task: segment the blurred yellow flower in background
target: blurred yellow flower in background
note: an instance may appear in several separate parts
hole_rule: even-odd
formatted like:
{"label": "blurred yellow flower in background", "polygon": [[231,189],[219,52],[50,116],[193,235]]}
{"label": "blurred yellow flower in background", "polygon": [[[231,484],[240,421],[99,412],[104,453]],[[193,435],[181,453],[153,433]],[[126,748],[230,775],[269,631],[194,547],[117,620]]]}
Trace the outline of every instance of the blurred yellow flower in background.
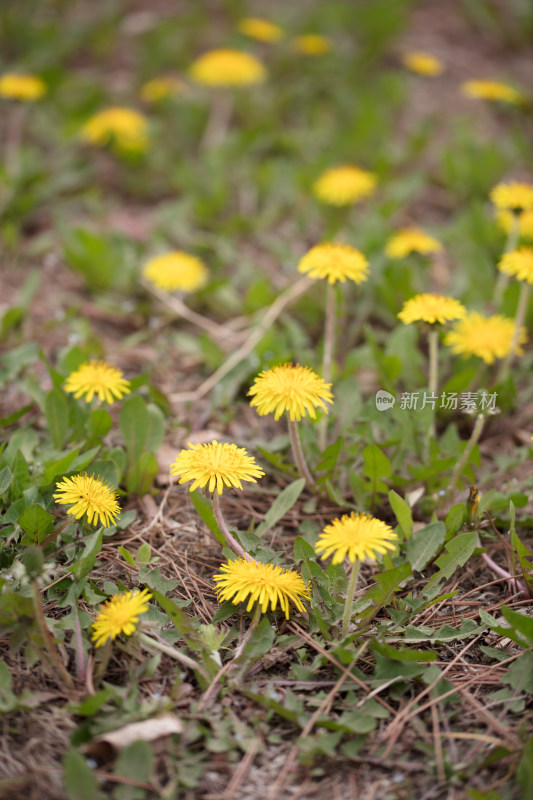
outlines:
{"label": "blurred yellow flower in background", "polygon": [[374,191],[377,181],[376,176],[372,173],[364,170],[354,165],[341,165],[327,170],[321,174],[313,186],[313,191],[318,200],[327,204],[338,206],[349,205],[371,195]]}
{"label": "blurred yellow flower in background", "polygon": [[210,87],[239,86],[245,86],[260,83],[266,79],[267,73],[265,68],[261,61],[251,54],[243,51],[228,49],[216,49],[207,52],[194,61],[189,70],[190,77],[196,82]]}
{"label": "blurred yellow flower in background", "polygon": [[344,282],[349,279],[359,284],[367,279],[369,273],[368,262],[364,255],[357,249],[345,244],[331,243],[322,243],[314,247],[305,254],[300,261],[298,267],[299,272],[308,274],[312,278],[320,279],[326,278],[331,285],[339,281]]}
{"label": "blurred yellow flower in background", "polygon": [[[518,213],[518,233],[520,238],[529,240],[533,240],[533,209],[529,209]],[[496,218],[498,226],[508,235],[513,224],[514,216],[514,212],[506,210],[502,210],[497,213]]]}
{"label": "blurred yellow flower in background", "polygon": [[405,257],[411,253],[416,252],[424,254],[440,252],[443,248],[439,241],[419,228],[413,227],[399,230],[388,240],[385,250],[386,254],[389,258],[400,259]]}
{"label": "blurred yellow flower in background", "polygon": [[331,51],[332,47],[332,41],[328,37],[318,34],[305,34],[294,37],[291,41],[292,48],[298,53],[304,55],[316,56],[325,54]]}
{"label": "blurred yellow flower in background", "polygon": [[[471,311],[464,318],[455,323],[450,332],[445,336],[444,344],[451,347],[452,351],[465,357],[476,356],[482,359],[485,363],[492,364],[495,360],[504,358],[508,355],[512,345],[515,324],[514,320],[498,315],[486,317],[479,313]],[[518,331],[516,354],[522,355],[523,351],[520,346],[527,341],[527,332],[523,327]]]}
{"label": "blurred yellow flower in background", "polygon": [[520,281],[525,281],[530,284],[533,284],[533,247],[523,247],[512,251],[503,255],[498,265],[500,271],[515,278]]}
{"label": "blurred yellow flower in background", "polygon": [[147,121],[145,116],[135,110],[124,107],[110,107],[95,114],[86,122],[81,131],[81,138],[92,144],[100,146],[110,145],[119,151],[141,152],[147,149],[148,143]]}
{"label": "blurred yellow flower in background", "polygon": [[184,89],[184,84],[180,79],[172,75],[161,75],[144,83],[141,88],[141,97],[143,101],[150,103],[155,103],[170,97],[173,97],[182,93]]}
{"label": "blurred yellow flower in background", "polygon": [[0,96],[7,98],[30,102],[39,99],[46,93],[47,89],[46,85],[40,77],[26,73],[6,73],[0,76]]}
{"label": "blurred yellow flower in background", "polygon": [[265,19],[253,17],[248,17],[241,20],[238,25],[239,32],[251,38],[259,41],[268,43],[280,40],[283,36],[283,31],[281,27]]}
{"label": "blurred yellow flower in background", "polygon": [[519,91],[508,85],[502,82],[485,80],[472,80],[462,84],[461,89],[464,94],[470,97],[494,101],[499,101],[514,104],[521,104],[525,98]]}
{"label": "blurred yellow flower in background", "polygon": [[143,274],[145,278],[161,289],[168,291],[180,290],[186,292],[193,292],[204,286],[208,279],[208,271],[203,261],[197,257],[181,251],[172,251],[152,258],[146,263],[143,269]]}
{"label": "blurred yellow flower in background", "polygon": [[490,199],[498,209],[503,210],[520,211],[533,209],[533,185],[523,182],[503,182],[496,185],[490,192]]}
{"label": "blurred yellow flower in background", "polygon": [[123,633],[127,636],[131,636],[136,629],[140,614],[145,613],[149,606],[148,602],[152,596],[146,588],[141,591],[131,591],[121,594],[115,594],[101,606],[93,624],[91,638],[96,647],[101,647],[109,640],[114,640],[119,634]]}
{"label": "blurred yellow flower in background", "polygon": [[412,51],[404,54],[402,58],[402,62],[406,68],[420,75],[431,77],[439,75],[444,71],[444,63],[431,54],[424,51]]}
{"label": "blurred yellow flower in background", "polygon": [[402,309],[398,314],[398,318],[405,324],[409,324],[415,322],[425,322],[431,324],[440,323],[440,324],[462,318],[466,315],[466,310],[460,302],[452,298],[441,295],[427,293],[425,294],[419,294],[406,301]]}

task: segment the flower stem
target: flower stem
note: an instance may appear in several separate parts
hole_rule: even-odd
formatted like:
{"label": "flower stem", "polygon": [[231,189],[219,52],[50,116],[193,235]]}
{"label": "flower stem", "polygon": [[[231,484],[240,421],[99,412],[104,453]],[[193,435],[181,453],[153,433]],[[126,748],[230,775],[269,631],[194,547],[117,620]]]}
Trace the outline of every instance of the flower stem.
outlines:
{"label": "flower stem", "polygon": [[[322,377],[325,383],[331,383],[335,335],[336,307],[336,289],[335,285],[328,282],[326,292],[326,303],[325,320],[324,343],[322,373]],[[319,446],[321,451],[325,450],[327,439],[327,417],[325,414],[321,419],[319,425]]]}
{"label": "flower stem", "polygon": [[45,619],[39,586],[37,581],[33,581],[32,584],[35,614],[37,623],[41,634],[45,642],[46,648],[59,676],[70,691],[75,687],[70,675],[63,664],[61,657],[54,643]]}
{"label": "flower stem", "polygon": [[356,559],[352,565],[350,577],[347,589],[342,625],[342,635],[344,639],[348,634],[351,620],[355,590],[358,576],[360,563],[359,559]]}
{"label": "flower stem", "polygon": [[259,622],[261,615],[261,605],[258,603],[256,603],[253,616],[248,629],[242,641],[238,646],[235,652],[233,660],[234,663],[241,657],[242,653],[254,630],[257,626]]}
{"label": "flower stem", "polygon": [[296,464],[301,476],[305,478],[307,484],[310,489],[316,489],[316,484],[306,462],[301,443],[298,428],[298,424],[296,421],[289,418],[288,424],[291,443],[294,457]]}
{"label": "flower stem", "polygon": [[208,150],[219,146],[223,141],[227,133],[233,111],[233,96],[231,92],[222,90],[214,93],[211,99],[211,105],[208,119],[200,145],[201,150]]}
{"label": "flower stem", "polygon": [[[439,331],[435,326],[431,326],[428,335],[429,361],[429,368],[428,385],[430,397],[437,395],[438,387],[438,359],[439,337]],[[436,429],[435,416],[435,412],[428,432],[428,439],[435,436]]]}
{"label": "flower stem", "polygon": [[[516,249],[518,242],[520,226],[520,214],[512,211],[512,221],[507,238],[504,250],[504,254],[508,253]],[[500,271],[496,283],[493,298],[493,304],[496,310],[500,307],[503,297],[509,281],[509,275]]]}
{"label": "flower stem", "polygon": [[519,342],[520,331],[524,323],[527,311],[531,286],[527,281],[522,281],[521,290],[516,314],[510,348],[500,368],[497,379],[498,383],[506,380],[508,376],[510,367]]}
{"label": "flower stem", "polygon": [[219,495],[217,491],[215,491],[212,496],[213,511],[219,527],[226,540],[226,544],[238,555],[248,561],[254,561],[254,560],[237,541],[230,532],[223,517],[221,509]]}
{"label": "flower stem", "polygon": [[455,467],[450,482],[449,489],[453,490],[460,479],[461,473],[481,435],[486,419],[484,415],[480,414],[478,416],[470,438],[462,455]]}
{"label": "flower stem", "polygon": [[197,662],[170,645],[158,639],[152,638],[140,630],[137,635],[138,639],[147,646],[157,649],[179,662],[184,666],[200,673],[208,683],[211,682],[207,674]]}

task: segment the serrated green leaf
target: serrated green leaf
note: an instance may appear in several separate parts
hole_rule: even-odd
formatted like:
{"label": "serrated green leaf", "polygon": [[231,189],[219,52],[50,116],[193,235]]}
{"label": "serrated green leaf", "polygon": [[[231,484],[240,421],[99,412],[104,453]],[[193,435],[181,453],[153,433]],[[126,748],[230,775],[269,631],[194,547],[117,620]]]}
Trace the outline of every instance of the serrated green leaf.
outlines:
{"label": "serrated green leaf", "polygon": [[468,532],[454,537],[446,545],[447,552],[436,560],[436,564],[439,568],[439,572],[432,576],[427,585],[429,587],[442,580],[451,577],[457,568],[464,566],[473,553],[477,546],[478,542],[478,536],[476,532]]}
{"label": "serrated green leaf", "polygon": [[90,573],[94,566],[96,559],[102,548],[103,530],[101,529],[97,531],[85,539],[85,546],[83,551],[73,564],[69,568],[69,572],[70,570],[79,581]]}
{"label": "serrated green leaf", "polygon": [[0,470],[0,497],[7,491],[13,480],[13,476],[9,467],[5,466],[4,468]]}
{"label": "serrated green leaf", "polygon": [[386,657],[398,661],[409,661],[428,662],[438,659],[438,653],[428,650],[417,650],[406,647],[395,648],[386,642],[381,642],[373,638],[373,648]]}
{"label": "serrated green leaf", "polygon": [[[523,614],[521,614],[502,604],[501,610],[504,617],[512,627],[512,631],[515,637],[513,640],[525,646],[529,647],[533,646],[533,617]],[[514,638],[509,631],[506,635],[510,638]],[[523,637],[521,642],[518,640]]]}
{"label": "serrated green leaf", "polygon": [[55,518],[50,514],[39,504],[32,504],[26,508],[18,518],[18,523],[30,538],[32,542],[39,544],[45,539],[48,533],[52,530],[53,524]]}
{"label": "serrated green leaf", "polygon": [[430,524],[414,532],[412,536],[407,543],[406,550],[407,557],[412,567],[413,571],[421,572],[432,560],[444,544],[446,533],[444,522],[438,521]]}
{"label": "serrated green leaf", "polygon": [[269,530],[294,506],[305,486],[305,478],[300,478],[287,486],[282,490],[266,513],[265,518],[255,530],[254,533],[259,537]]}
{"label": "serrated green leaf", "polygon": [[245,663],[250,665],[268,652],[272,647],[275,637],[275,632],[267,616],[263,616],[251,634],[236,662],[237,663]]}
{"label": "serrated green leaf", "polygon": [[392,476],[392,469],[391,464],[388,458],[376,444],[370,444],[363,449],[362,454],[364,461],[363,474],[368,480],[370,485],[369,490],[372,495],[378,493],[388,493],[388,486],[384,483],[383,478],[387,478]]}
{"label": "serrated green leaf", "polygon": [[390,490],[388,496],[389,501],[401,530],[406,540],[407,540],[411,537],[413,530],[413,521],[411,509],[405,500],[397,493],[393,490]]}
{"label": "serrated green leaf", "polygon": [[315,556],[315,552],[312,546],[303,538],[303,537],[299,536],[295,538],[294,547],[294,559],[297,563],[305,559],[312,558]]}

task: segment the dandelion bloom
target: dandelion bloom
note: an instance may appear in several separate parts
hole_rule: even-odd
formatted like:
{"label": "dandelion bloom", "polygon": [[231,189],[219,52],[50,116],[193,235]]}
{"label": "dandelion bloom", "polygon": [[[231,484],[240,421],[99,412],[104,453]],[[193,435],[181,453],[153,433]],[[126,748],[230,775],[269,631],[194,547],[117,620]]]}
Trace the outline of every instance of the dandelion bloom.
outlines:
{"label": "dandelion bloom", "polygon": [[323,553],[322,560],[333,554],[332,564],[340,564],[347,555],[351,562],[368,558],[376,560],[378,554],[384,554],[389,550],[394,550],[398,537],[390,526],[380,520],[365,514],[352,513],[333,520],[320,535],[315,546],[315,553]]}
{"label": "dandelion bloom", "polygon": [[330,38],[319,34],[304,34],[293,38],[291,42],[293,48],[298,54],[313,56],[322,55],[331,51],[332,47],[332,42]]}
{"label": "dandelion bloom", "polygon": [[[520,238],[529,240],[533,240],[533,208],[518,213],[517,218],[518,218],[519,234]],[[497,213],[497,222],[499,226],[505,233],[509,234],[511,228],[515,223],[515,212],[507,210],[503,210]]]}
{"label": "dandelion bloom", "polygon": [[442,249],[442,245],[438,240],[416,227],[400,229],[388,240],[385,250],[387,257],[395,259],[401,259],[414,252],[424,254],[440,252]]}
{"label": "dandelion bloom", "polygon": [[424,51],[413,51],[405,54],[402,58],[402,62],[406,68],[417,74],[430,77],[440,75],[444,70],[444,64],[434,56]]}
{"label": "dandelion bloom", "polygon": [[518,280],[533,284],[533,247],[522,247],[503,255],[498,265],[499,270],[504,273],[514,277]]}
{"label": "dandelion bloom", "polygon": [[70,505],[68,513],[79,519],[85,515],[89,524],[101,522],[104,527],[109,527],[115,523],[120,511],[120,507],[117,500],[117,494],[114,489],[101,479],[85,475],[75,475],[56,484],[57,491],[53,496],[57,503],[63,505]]}
{"label": "dandelion bloom", "polygon": [[508,210],[516,212],[533,209],[533,185],[527,183],[513,182],[507,183],[499,183],[490,191],[490,198],[496,207],[501,210]]}
{"label": "dandelion bloom", "polygon": [[523,101],[523,95],[518,91],[512,87],[504,83],[498,81],[482,80],[473,80],[464,83],[461,88],[463,93],[470,97],[495,101],[499,101],[514,104],[521,104]]}
{"label": "dandelion bloom", "polygon": [[460,302],[452,298],[440,295],[427,293],[428,294],[419,294],[406,301],[401,311],[399,312],[398,317],[404,324],[409,324],[415,322],[424,322],[432,324],[438,323],[442,324],[446,322],[463,318],[466,314],[466,310]]}
{"label": "dandelion bloom", "polygon": [[251,54],[243,51],[227,49],[218,49],[209,51],[197,59],[188,70],[192,79],[198,83],[212,87],[239,86],[251,85],[263,82],[266,78],[266,70],[261,61]]}
{"label": "dandelion bloom", "polygon": [[326,383],[312,370],[308,367],[298,365],[294,366],[290,363],[286,363],[261,372],[256,378],[247,395],[255,395],[250,403],[261,416],[273,412],[277,421],[286,410],[289,414],[291,421],[299,421],[308,413],[314,419],[316,415],[315,409],[319,407],[328,412],[325,402],[332,403],[333,396],[330,390],[331,383]]}
{"label": "dandelion bloom", "polygon": [[372,173],[353,165],[343,165],[329,169],[321,174],[313,186],[313,191],[318,200],[327,204],[338,206],[349,205],[373,194],[377,181],[376,176]]}
{"label": "dandelion bloom", "polygon": [[311,278],[326,278],[331,285],[338,281],[345,282],[347,278],[358,284],[366,280],[369,272],[368,263],[364,255],[358,250],[346,244],[323,243],[314,247],[303,256],[298,265],[299,272],[308,273]]}
{"label": "dandelion bloom", "polygon": [[204,286],[208,278],[208,271],[202,260],[194,256],[181,251],[173,251],[155,257],[149,260],[144,267],[143,276],[159,288],[168,291],[180,290],[187,292],[192,292]]}
{"label": "dandelion bloom", "polygon": [[215,440],[207,444],[189,444],[189,449],[184,449],[180,451],[170,469],[173,475],[180,476],[179,484],[192,480],[193,482],[189,488],[191,492],[198,488],[208,487],[209,492],[217,491],[222,494],[224,486],[243,489],[241,481],[255,482],[265,474],[245,449],[229,443],[219,443]]}
{"label": "dandelion bloom", "polygon": [[176,77],[172,75],[161,75],[144,83],[141,88],[141,97],[143,101],[150,103],[156,103],[167,98],[176,96],[182,92],[184,88],[184,84]]}
{"label": "dandelion bloom", "polygon": [[[513,320],[500,315],[486,317],[476,312],[469,312],[463,319],[456,322],[452,329],[446,336],[444,340],[445,345],[451,347],[453,352],[467,357],[476,355],[490,365],[497,359],[505,358],[509,354],[512,343],[515,324]],[[515,353],[519,355],[523,354],[521,347],[527,340],[526,330],[522,327],[519,332],[517,345]]]}
{"label": "dandelion bloom", "polygon": [[147,121],[145,116],[133,109],[122,107],[112,107],[98,112],[89,119],[81,129],[81,138],[92,144],[100,146],[111,145],[120,151],[141,152],[147,148],[148,144]]}
{"label": "dandelion bloom", "polygon": [[122,371],[104,361],[94,359],[89,362],[85,362],[75,371],[70,374],[65,383],[65,390],[70,393],[74,393],[75,398],[85,397],[86,401],[90,402],[95,394],[101,402],[111,404],[130,392],[130,381],[124,379]]}
{"label": "dandelion bloom", "polygon": [[241,20],[238,25],[238,30],[243,34],[251,38],[259,41],[268,43],[280,40],[283,36],[283,30],[277,25],[265,19],[252,17],[248,17]]}
{"label": "dandelion bloom", "polygon": [[213,580],[218,584],[217,593],[219,602],[230,600],[235,605],[248,599],[247,611],[251,610],[254,603],[258,602],[264,614],[269,608],[276,610],[278,604],[288,620],[289,616],[289,601],[300,611],[306,610],[300,598],[309,599],[309,589],[299,574],[291,569],[285,569],[279,566],[241,559],[236,559],[220,566],[221,572],[213,576]]}
{"label": "dandelion bloom", "polygon": [[7,98],[31,102],[40,98],[46,93],[47,89],[46,85],[40,77],[31,74],[15,73],[6,73],[0,77],[0,96]]}
{"label": "dandelion bloom", "polygon": [[153,596],[144,588],[141,592],[131,591],[121,594],[115,594],[101,606],[93,624],[91,638],[96,647],[101,647],[109,640],[114,640],[119,634],[123,633],[127,636],[132,635],[136,628],[140,615],[148,610],[148,602]]}

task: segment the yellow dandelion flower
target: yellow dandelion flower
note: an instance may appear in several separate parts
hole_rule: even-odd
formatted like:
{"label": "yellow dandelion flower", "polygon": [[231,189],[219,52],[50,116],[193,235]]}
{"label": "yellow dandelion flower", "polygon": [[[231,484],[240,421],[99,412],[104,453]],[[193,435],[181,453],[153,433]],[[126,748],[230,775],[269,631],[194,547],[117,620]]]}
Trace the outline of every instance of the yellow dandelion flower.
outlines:
{"label": "yellow dandelion flower", "polygon": [[212,87],[237,86],[246,86],[263,82],[267,77],[266,69],[259,59],[249,53],[241,51],[228,49],[218,49],[209,51],[197,59],[188,70],[192,79],[198,83]]}
{"label": "yellow dandelion flower", "polygon": [[323,55],[331,51],[332,47],[332,42],[330,38],[319,34],[303,34],[293,38],[291,44],[294,51],[302,55],[314,56]]}
{"label": "yellow dandelion flower", "polygon": [[525,281],[531,285],[533,282],[533,247],[522,247],[503,255],[498,265],[500,271],[515,278],[520,281]]}
{"label": "yellow dandelion flower", "polygon": [[265,19],[252,17],[248,17],[241,20],[238,25],[239,32],[253,39],[263,42],[269,43],[279,41],[283,36],[283,30],[277,25]]}
{"label": "yellow dandelion flower", "polygon": [[394,550],[398,537],[390,526],[380,520],[365,514],[357,514],[352,512],[334,520],[324,528],[317,541],[315,549],[316,554],[323,553],[322,560],[333,554],[332,564],[341,564],[346,555],[351,562],[368,558],[376,560],[378,554],[384,554],[389,550]]}
{"label": "yellow dandelion flower", "polygon": [[140,94],[143,101],[150,103],[156,103],[167,98],[176,96],[183,92],[184,88],[183,82],[173,75],[161,75],[146,82],[142,85]]}
{"label": "yellow dandelion flower", "polygon": [[64,479],[56,484],[57,491],[53,496],[57,503],[70,506],[68,513],[79,519],[85,515],[89,524],[101,522],[104,527],[109,527],[115,523],[120,511],[120,507],[117,500],[117,494],[113,488],[107,484],[104,480],[83,474]]}
{"label": "yellow dandelion flower", "polygon": [[508,210],[516,212],[533,209],[533,185],[527,183],[513,182],[507,183],[499,183],[490,191],[490,198],[496,207],[501,210]]}
{"label": "yellow dandelion flower", "polygon": [[191,492],[198,488],[208,487],[209,492],[217,491],[222,494],[224,486],[243,489],[241,481],[255,482],[265,474],[245,449],[229,443],[219,443],[215,440],[207,444],[189,444],[189,449],[184,449],[180,451],[171,467],[172,474],[180,477],[179,484],[189,481],[194,481],[189,488]]}
{"label": "yellow dandelion flower", "polygon": [[[445,345],[451,347],[453,352],[467,357],[476,355],[490,365],[497,359],[505,358],[509,353],[512,343],[515,324],[514,320],[498,315],[486,317],[476,312],[469,312],[463,319],[456,322],[452,329],[446,336],[444,340]],[[515,353],[522,356],[523,352],[520,346],[527,341],[527,331],[522,327],[519,332],[517,345]]]}
{"label": "yellow dandelion flower", "polygon": [[144,265],[143,276],[159,288],[168,291],[180,290],[186,292],[193,292],[204,286],[208,279],[208,271],[203,261],[195,256],[179,251],[173,251],[152,258]]}
{"label": "yellow dandelion flower", "polygon": [[146,588],[140,592],[132,591],[121,594],[115,594],[101,606],[93,624],[91,638],[96,647],[101,647],[109,640],[113,640],[122,633],[129,637],[135,632],[139,616],[147,611],[149,606],[148,602],[152,596]]}
{"label": "yellow dandelion flower", "polygon": [[444,63],[429,53],[422,51],[411,51],[403,55],[402,60],[403,65],[408,69],[417,74],[430,77],[440,75],[444,70]]}
{"label": "yellow dandelion flower", "polygon": [[261,372],[256,378],[248,394],[254,396],[250,404],[261,416],[274,412],[276,421],[287,410],[291,421],[298,421],[308,413],[312,418],[316,418],[316,408],[320,407],[327,413],[325,402],[332,403],[333,396],[330,390],[331,383],[326,383],[312,370],[308,367],[286,363]]}
{"label": "yellow dandelion flower", "polygon": [[41,98],[46,93],[47,89],[46,85],[40,77],[31,74],[15,73],[6,73],[0,77],[0,96],[11,99],[31,102]]}
{"label": "yellow dandelion flower", "polygon": [[279,566],[241,559],[236,559],[220,566],[221,572],[212,577],[217,585],[218,602],[229,601],[236,605],[248,599],[246,611],[250,611],[256,602],[260,604],[263,614],[270,608],[275,611],[278,604],[288,620],[290,601],[300,612],[305,610],[300,598],[309,599],[309,589],[301,577],[295,570],[283,568]]}
{"label": "yellow dandelion flower", "polygon": [[130,381],[124,379],[122,371],[104,361],[94,359],[89,362],[85,362],[76,370],[69,375],[65,383],[65,390],[70,393],[74,393],[75,398],[85,397],[86,401],[90,402],[95,395],[103,402],[111,404],[130,392]]}
{"label": "yellow dandelion flower", "polygon": [[99,146],[111,145],[118,151],[142,152],[147,149],[148,143],[147,121],[145,116],[133,109],[122,107],[110,107],[95,114],[85,123],[81,130],[81,138],[90,143]]}
{"label": "yellow dandelion flower", "polygon": [[442,249],[442,245],[438,240],[416,227],[398,230],[388,241],[385,250],[387,257],[395,259],[401,259],[414,252],[424,254],[440,252]]}
{"label": "yellow dandelion flower", "polygon": [[486,80],[474,80],[463,83],[461,88],[462,92],[469,97],[483,99],[491,101],[499,101],[514,104],[521,104],[524,98],[522,94],[512,87],[502,82]]}
{"label": "yellow dandelion flower", "polygon": [[337,167],[329,169],[321,174],[313,186],[313,191],[318,200],[324,203],[339,206],[349,205],[371,195],[374,191],[377,181],[376,176],[372,173],[353,165],[342,165]]}
{"label": "yellow dandelion flower", "polygon": [[419,294],[406,301],[402,309],[398,314],[398,318],[405,324],[409,324],[415,322],[424,322],[432,324],[438,323],[443,324],[446,322],[463,318],[466,314],[466,309],[460,302],[452,298],[440,295],[427,293],[428,294]]}
{"label": "yellow dandelion flower", "polygon": [[339,281],[344,282],[349,279],[359,284],[367,279],[369,271],[367,259],[360,251],[346,244],[323,243],[314,247],[303,256],[298,265],[299,272],[309,274],[311,278],[326,278],[331,285]]}
{"label": "yellow dandelion flower", "polygon": [[[518,213],[519,237],[528,240],[533,240],[533,208]],[[497,212],[496,219],[499,227],[508,235],[511,229],[514,224],[515,212],[506,210]]]}

